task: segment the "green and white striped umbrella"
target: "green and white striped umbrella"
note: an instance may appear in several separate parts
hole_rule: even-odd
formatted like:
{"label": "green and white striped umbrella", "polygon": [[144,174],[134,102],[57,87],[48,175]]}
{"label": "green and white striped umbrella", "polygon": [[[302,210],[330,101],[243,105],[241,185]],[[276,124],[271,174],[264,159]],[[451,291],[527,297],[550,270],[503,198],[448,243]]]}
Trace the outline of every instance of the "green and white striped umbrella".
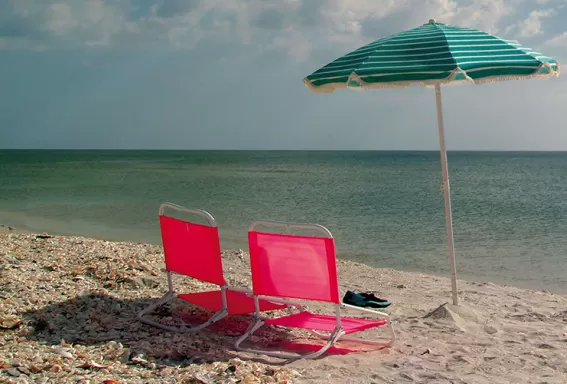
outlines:
{"label": "green and white striped umbrella", "polygon": [[533,77],[550,77],[559,75],[559,63],[555,60],[525,47],[514,41],[505,40],[474,29],[452,26],[432,21],[414,29],[380,39],[343,56],[309,75],[304,80],[309,89],[315,92],[331,92],[337,88],[405,87],[413,84],[430,85],[459,82],[482,83]]}
{"label": "green and white striped umbrella", "polygon": [[435,87],[439,136],[445,205],[450,270],[451,274],[453,304],[458,306],[458,301],[449,179],[445,144],[440,85],[464,83],[480,84],[506,80],[558,77],[560,72],[559,63],[555,60],[522,46],[517,42],[502,39],[477,30],[443,24],[431,19],[428,23],[414,29],[399,33],[376,41],[358,49],[332,62],[304,78],[304,82],[311,91],[329,93],[338,88],[361,89],[406,87],[412,85],[422,85]]}

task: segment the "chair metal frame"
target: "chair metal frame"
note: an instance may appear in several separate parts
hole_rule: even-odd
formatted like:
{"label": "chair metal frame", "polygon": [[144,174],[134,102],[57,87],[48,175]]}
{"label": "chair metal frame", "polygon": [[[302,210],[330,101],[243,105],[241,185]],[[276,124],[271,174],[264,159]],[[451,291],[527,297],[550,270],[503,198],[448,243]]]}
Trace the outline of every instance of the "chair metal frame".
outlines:
{"label": "chair metal frame", "polygon": [[[383,348],[391,346],[394,343],[396,336],[388,314],[371,309],[358,307],[341,303],[337,303],[333,304],[336,317],[336,327],[332,332],[326,333],[314,330],[308,330],[314,335],[328,342],[319,349],[313,353],[305,354],[292,354],[284,352],[262,350],[251,348],[244,348],[241,346],[242,342],[250,337],[260,328],[265,324],[265,319],[259,310],[259,300],[263,299],[272,300],[276,299],[285,300],[297,307],[302,312],[309,312],[302,303],[292,300],[261,295],[257,295],[253,294],[256,309],[255,316],[256,320],[250,324],[249,328],[242,336],[238,338],[235,344],[235,349],[242,351],[255,353],[290,360],[315,358],[320,356],[340,340],[357,342],[363,344],[382,346]],[[346,333],[341,325],[342,309],[351,310],[378,317],[385,321],[390,335],[388,341],[384,342],[347,337],[343,337]],[[252,223],[249,228],[250,233],[258,226],[287,228],[285,229],[297,230],[304,229],[315,230],[323,234],[327,238],[333,238],[331,232],[323,226],[318,224],[300,224],[267,220],[259,220]]]}
{"label": "chair metal frame", "polygon": [[[143,323],[157,327],[171,332],[180,333],[197,332],[207,327],[229,315],[227,293],[227,291],[239,292],[251,297],[251,290],[229,286],[225,280],[224,284],[219,286],[222,300],[222,308],[216,312],[206,321],[200,324],[189,327],[172,327],[150,319],[145,316],[151,313],[158,307],[178,297],[178,295],[173,286],[173,271],[167,271],[168,291],[159,299],[138,313],[136,318]],[[204,217],[207,221],[209,227],[217,228],[218,226],[213,216],[206,211],[198,209],[190,209],[171,203],[163,203],[159,209],[159,216],[163,216],[166,208],[170,208],[182,213]],[[288,305],[286,306],[295,305],[289,303],[284,300],[270,300],[270,302]],[[193,277],[182,274],[178,274],[189,278]]]}

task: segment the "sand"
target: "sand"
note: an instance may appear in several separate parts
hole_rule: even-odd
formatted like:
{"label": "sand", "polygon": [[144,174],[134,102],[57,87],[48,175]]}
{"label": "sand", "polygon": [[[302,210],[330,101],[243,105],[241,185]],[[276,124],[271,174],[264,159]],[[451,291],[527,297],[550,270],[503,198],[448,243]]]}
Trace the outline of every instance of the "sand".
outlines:
{"label": "sand", "polygon": [[[145,244],[121,243],[67,236],[41,236],[4,229],[0,232],[0,382],[107,382],[131,383],[168,382],[209,383],[225,382],[352,383],[567,383],[567,297],[551,293],[485,283],[459,281],[460,307],[450,306],[450,281],[445,278],[371,267],[347,261],[339,261],[340,289],[370,290],[392,301],[393,305],[387,309],[397,333],[397,339],[393,347],[381,350],[369,350],[340,354],[336,351],[315,360],[282,363],[276,359],[239,352],[233,349],[234,340],[246,327],[250,320],[247,316],[226,319],[214,325],[214,332],[204,331],[198,334],[176,335],[142,324],[134,319],[135,314],[154,298],[161,296],[166,288],[161,247]],[[225,271],[230,284],[248,286],[250,277],[246,252],[236,250],[223,252]],[[202,312],[188,310],[176,303],[161,311],[167,322],[181,322],[186,317],[199,316]],[[266,330],[255,342],[260,343],[290,337],[297,342],[302,333],[285,333]],[[182,288],[187,291],[204,289],[201,283],[187,282]],[[372,337],[379,334],[370,330],[363,336]],[[342,343],[345,349],[354,348],[350,343]],[[313,310],[322,311],[324,307],[313,305]]]}

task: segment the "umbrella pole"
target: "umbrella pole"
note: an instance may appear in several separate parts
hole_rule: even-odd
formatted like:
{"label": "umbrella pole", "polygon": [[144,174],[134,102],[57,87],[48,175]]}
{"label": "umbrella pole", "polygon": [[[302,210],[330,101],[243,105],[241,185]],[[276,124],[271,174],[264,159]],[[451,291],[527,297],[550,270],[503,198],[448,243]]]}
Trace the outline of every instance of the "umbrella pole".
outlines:
{"label": "umbrella pole", "polygon": [[456,269],[454,249],[453,227],[452,220],[451,204],[449,176],[445,143],[444,128],[442,108],[440,83],[436,83],[435,88],[438,126],[441,161],[443,180],[442,188],[444,193],[445,207],[446,223],[448,242],[449,259],[451,275],[452,293],[453,304],[457,306],[458,304],[458,297],[456,275]]}

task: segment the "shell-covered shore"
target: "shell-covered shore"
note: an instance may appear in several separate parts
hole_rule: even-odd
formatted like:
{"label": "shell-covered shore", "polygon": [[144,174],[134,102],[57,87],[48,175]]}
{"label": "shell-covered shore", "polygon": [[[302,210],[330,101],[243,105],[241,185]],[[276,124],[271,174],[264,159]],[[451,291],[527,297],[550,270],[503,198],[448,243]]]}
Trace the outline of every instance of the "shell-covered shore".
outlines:
{"label": "shell-covered shore", "polygon": [[[29,383],[160,383],[169,382],[192,383],[271,383],[290,383],[300,376],[297,370],[270,366],[252,361],[243,361],[232,349],[233,338],[211,332],[187,335],[174,334],[142,324],[135,319],[136,313],[165,291],[167,286],[163,271],[163,256],[161,247],[143,244],[110,242],[77,237],[40,235],[3,231],[0,238],[0,382]],[[205,288],[204,284],[193,282],[189,285],[180,283],[188,291]],[[239,252],[228,252],[227,257],[238,258]],[[241,319],[241,329],[246,327],[245,319]]]}
{"label": "shell-covered shore", "polygon": [[[234,342],[252,320],[250,316],[229,317],[196,334],[176,334],[143,324],[135,319],[136,313],[167,291],[162,247],[153,245],[99,240],[80,237],[22,233],[3,227],[0,231],[0,383],[335,383],[339,384],[354,383],[567,383],[567,296],[494,284],[459,281],[460,308],[446,304],[450,299],[450,282],[445,278],[371,267],[341,259],[338,264],[341,289],[370,290],[394,302],[388,310],[397,333],[397,340],[392,348],[344,353],[329,353],[320,359],[283,364],[275,359],[234,351]],[[250,287],[250,273],[246,251],[223,251],[224,273],[231,286]],[[178,324],[206,316],[202,311],[175,302],[160,308],[156,316],[166,323]],[[287,339],[297,340],[305,334],[264,329],[253,342],[276,346]],[[208,288],[205,283],[176,279],[180,291],[191,292]]]}

